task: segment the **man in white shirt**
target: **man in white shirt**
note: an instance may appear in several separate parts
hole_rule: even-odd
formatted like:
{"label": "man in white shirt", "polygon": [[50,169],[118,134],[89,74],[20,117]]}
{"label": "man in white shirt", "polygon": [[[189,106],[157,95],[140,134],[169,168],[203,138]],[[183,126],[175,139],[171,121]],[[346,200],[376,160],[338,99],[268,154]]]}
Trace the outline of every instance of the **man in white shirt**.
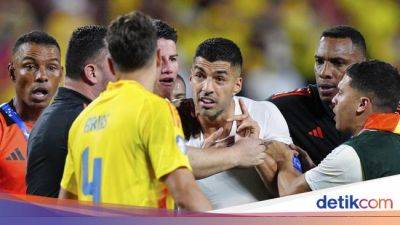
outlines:
{"label": "man in white shirt", "polygon": [[[264,151],[265,140],[274,140],[288,144],[292,143],[286,122],[277,107],[268,101],[258,102],[247,98],[234,96],[242,89],[242,58],[240,50],[236,44],[229,40],[222,38],[211,38],[201,43],[196,51],[190,77],[190,84],[193,90],[194,98],[193,97],[195,121],[187,120],[181,106],[180,110],[188,146],[199,148],[207,146],[208,139],[221,139],[216,141],[218,144],[236,142],[233,146],[221,149],[214,148],[200,149],[189,148],[188,155],[195,174],[201,174],[202,179],[198,180],[198,184],[216,209],[268,199],[274,196],[271,190],[267,189],[253,166],[255,166],[263,176],[263,181],[271,181],[274,175],[273,171],[277,169],[275,163],[270,164],[264,161],[264,156],[257,153],[257,151]],[[228,154],[235,151],[256,152],[252,155],[242,156],[252,158],[253,162],[243,166],[248,168],[232,166],[229,162]]]}

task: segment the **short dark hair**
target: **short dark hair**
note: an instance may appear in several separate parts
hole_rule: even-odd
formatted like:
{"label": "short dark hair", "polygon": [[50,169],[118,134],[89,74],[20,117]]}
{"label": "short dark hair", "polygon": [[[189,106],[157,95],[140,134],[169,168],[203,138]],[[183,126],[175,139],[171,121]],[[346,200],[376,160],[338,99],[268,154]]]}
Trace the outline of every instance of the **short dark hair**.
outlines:
{"label": "short dark hair", "polygon": [[155,26],[157,33],[157,37],[158,39],[163,38],[165,39],[174,41],[176,44],[178,39],[177,32],[175,29],[165,22],[161,20],[155,19],[152,20],[154,26]]}
{"label": "short dark hair", "polygon": [[340,25],[324,30],[321,36],[321,37],[340,38],[350,38],[353,44],[357,46],[361,51],[365,58],[367,57],[367,49],[365,40],[362,34],[356,29],[350,26],[344,25]]}
{"label": "short dark hair", "polygon": [[66,76],[75,79],[79,79],[84,67],[92,57],[95,57],[102,50],[106,47],[105,38],[108,29],[102,26],[94,25],[89,25],[87,26],[79,27],[73,32],[69,42],[67,51],[66,56]]}
{"label": "short dark hair", "polygon": [[108,43],[108,48],[113,59],[118,69],[125,72],[139,69],[147,65],[154,55],[156,50],[156,46],[157,40],[155,27],[153,26],[150,18],[144,14],[138,11],[136,11],[120,16],[111,22],[108,30],[106,39]]}
{"label": "short dark hair", "polygon": [[242,55],[239,47],[232,41],[228,39],[222,38],[211,38],[204,41],[198,46],[196,50],[195,57],[201,57],[211,62],[219,61],[223,61],[230,62],[232,66],[238,66],[241,70],[243,62]]}
{"label": "short dark hair", "polygon": [[384,112],[390,111],[391,112],[395,112],[399,103],[400,99],[400,75],[397,69],[391,65],[387,63],[377,60],[367,61],[353,64],[347,69],[346,73],[351,79],[350,86],[355,89],[369,96],[373,100],[373,105]]}
{"label": "short dark hair", "polygon": [[55,46],[60,52],[60,48],[58,43],[54,37],[45,32],[37,30],[26,33],[20,36],[15,43],[12,52],[13,55],[17,52],[20,46],[26,43],[32,43],[46,45]]}

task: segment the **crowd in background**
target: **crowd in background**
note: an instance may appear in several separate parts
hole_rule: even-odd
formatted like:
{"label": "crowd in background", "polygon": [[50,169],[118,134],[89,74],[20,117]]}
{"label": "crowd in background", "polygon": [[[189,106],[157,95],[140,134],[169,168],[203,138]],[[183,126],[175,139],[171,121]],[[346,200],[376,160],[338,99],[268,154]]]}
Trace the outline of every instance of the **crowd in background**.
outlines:
{"label": "crowd in background", "polygon": [[313,81],[313,72],[315,45],[323,28],[339,24],[348,24],[357,27],[364,35],[368,44],[368,53],[371,58],[378,58],[400,67],[400,19],[400,1],[392,0],[379,1],[373,0],[356,1],[346,0],[306,0],[302,1],[288,0],[254,0],[250,2],[245,0],[169,0],[162,1],[150,0],[15,0],[13,1],[0,1],[0,66],[0,101],[7,101],[13,96],[14,91],[7,73],[7,65],[15,39],[27,30],[42,29],[50,33],[59,41],[63,58],[65,53],[69,37],[76,27],[88,24],[98,24],[105,25],[117,15],[137,9],[157,18],[167,21],[177,29],[179,35],[178,46],[180,65],[180,73],[186,80],[196,46],[204,39],[219,36],[231,39],[237,43],[243,52],[245,81],[242,95],[258,100],[267,98],[273,93],[295,89]]}

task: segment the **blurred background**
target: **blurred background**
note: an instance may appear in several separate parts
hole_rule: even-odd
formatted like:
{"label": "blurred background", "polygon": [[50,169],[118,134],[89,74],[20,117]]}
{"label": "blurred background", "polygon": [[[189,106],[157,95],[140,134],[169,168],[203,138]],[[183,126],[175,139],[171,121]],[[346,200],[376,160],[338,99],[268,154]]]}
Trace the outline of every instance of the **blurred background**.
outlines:
{"label": "blurred background", "polygon": [[178,51],[180,63],[180,74],[187,78],[193,55],[198,44],[209,37],[226,37],[236,42],[241,49],[244,57],[244,89],[241,94],[258,100],[267,98],[273,93],[292,90],[314,82],[314,53],[322,30],[334,25],[345,24],[351,25],[359,29],[366,39],[369,56],[400,66],[400,0],[234,0],[11,0],[0,0],[0,102],[8,101],[14,94],[13,85],[8,76],[7,69],[12,47],[18,36],[33,29],[41,29],[48,32],[56,38],[61,46],[63,62],[69,38],[72,32],[76,27],[88,24],[99,24],[106,25],[114,18],[121,14],[134,10],[140,10],[152,16],[166,21],[178,30]]}

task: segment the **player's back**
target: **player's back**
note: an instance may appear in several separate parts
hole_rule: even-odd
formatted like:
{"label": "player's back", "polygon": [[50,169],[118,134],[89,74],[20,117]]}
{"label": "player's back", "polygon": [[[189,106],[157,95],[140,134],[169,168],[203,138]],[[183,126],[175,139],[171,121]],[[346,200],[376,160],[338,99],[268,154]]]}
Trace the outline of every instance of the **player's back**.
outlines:
{"label": "player's back", "polygon": [[[159,197],[166,192],[166,188],[156,177],[147,150],[148,143],[142,143],[148,138],[142,137],[148,133],[147,129],[151,129],[150,122],[158,110],[169,110],[167,102],[148,91],[144,87],[133,81],[121,81],[109,84],[108,89],[86,108],[73,124],[69,134],[69,153],[68,157],[72,157],[73,166],[75,173],[79,200],[110,203],[127,204],[131,205],[160,207],[166,200]],[[63,183],[66,175],[67,170],[64,174]]]}

